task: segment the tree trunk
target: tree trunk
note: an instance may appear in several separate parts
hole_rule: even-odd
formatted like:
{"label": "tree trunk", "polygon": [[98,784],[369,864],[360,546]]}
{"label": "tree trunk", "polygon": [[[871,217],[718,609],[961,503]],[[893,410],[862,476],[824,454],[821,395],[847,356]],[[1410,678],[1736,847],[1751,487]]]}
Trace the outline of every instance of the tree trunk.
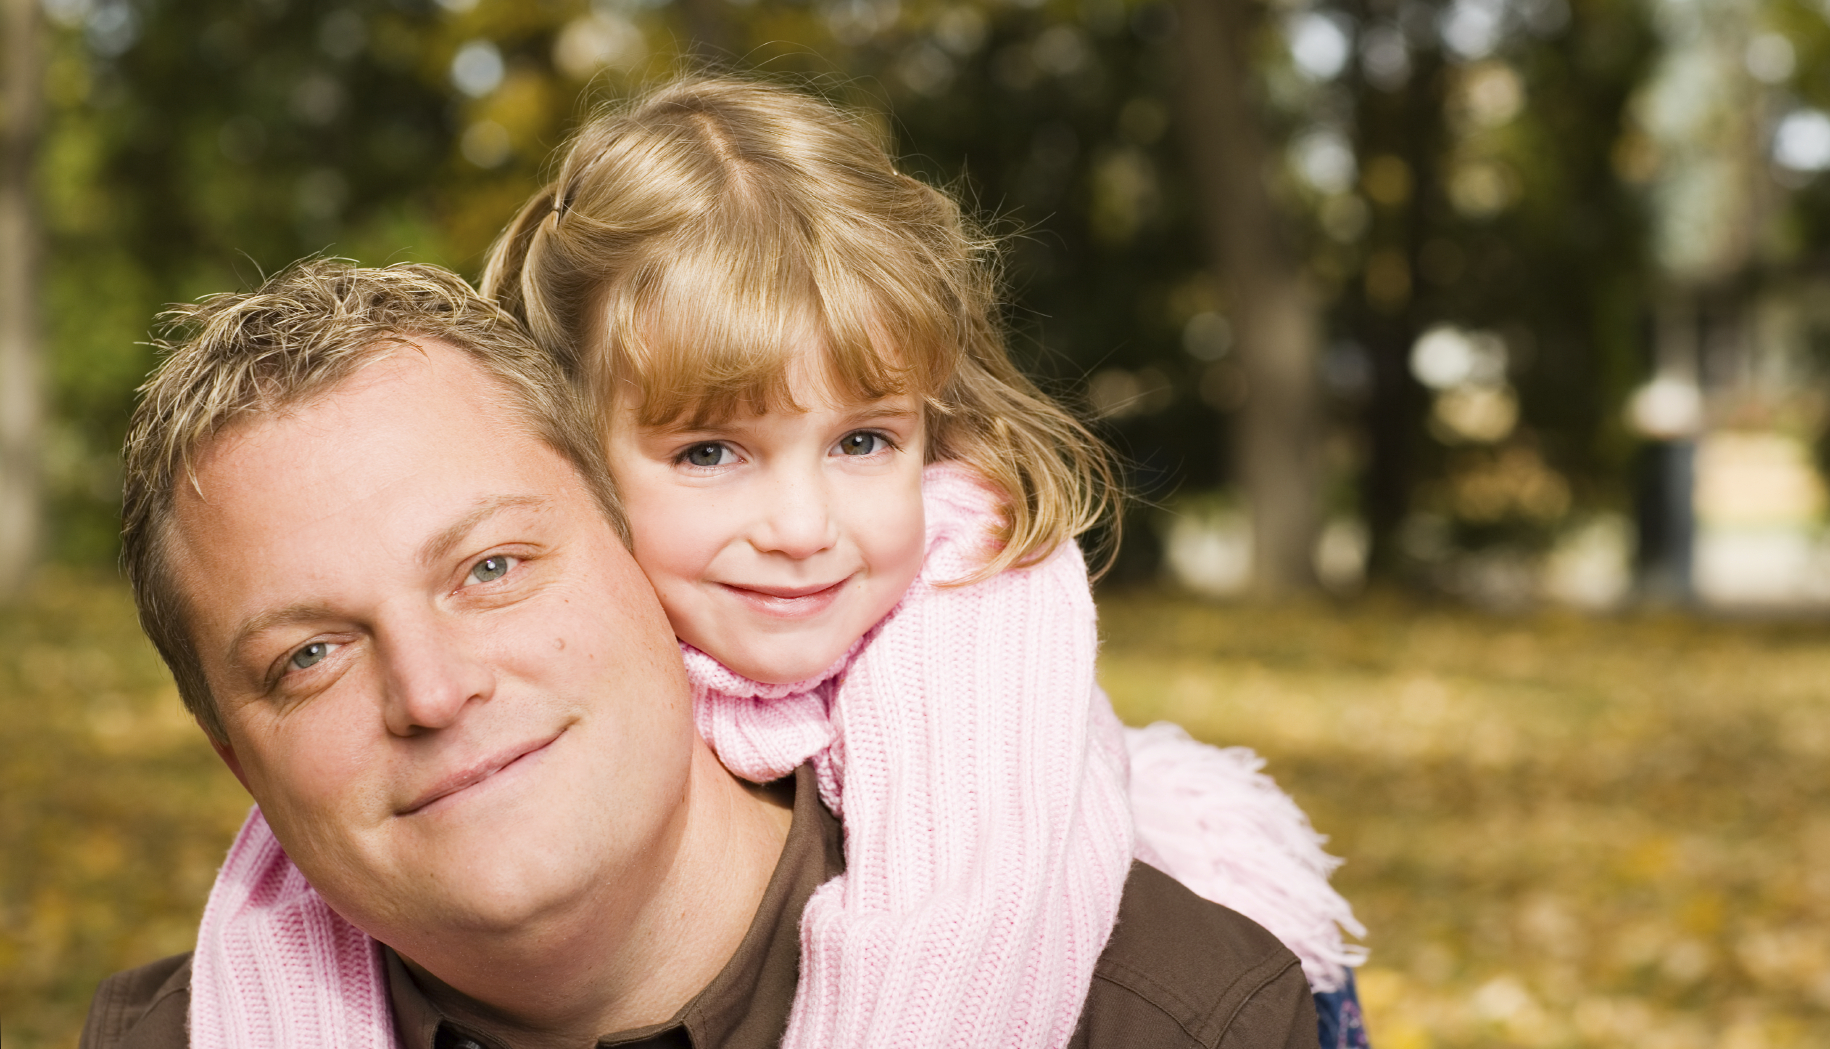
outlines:
{"label": "tree trunk", "polygon": [[[1430,233],[1430,208],[1444,197],[1436,161],[1451,144],[1443,118],[1443,58],[1438,50],[1426,49],[1414,55],[1414,70],[1397,92],[1383,91],[1362,79],[1353,86],[1360,103],[1356,113],[1361,157],[1392,156],[1403,161],[1410,175],[1410,191],[1400,200],[1386,202],[1375,215],[1369,247],[1400,252],[1413,276],[1409,295],[1381,301],[1362,278],[1349,300],[1358,314],[1352,324],[1370,354],[1372,366],[1371,398],[1361,411],[1369,455],[1359,480],[1360,507],[1370,538],[1366,569],[1368,582],[1405,583],[1410,568],[1401,544],[1401,529],[1409,514],[1427,440],[1424,422],[1430,409],[1429,393],[1410,372],[1411,347],[1432,314],[1417,301],[1424,292],[1420,260]],[[1367,21],[1377,16],[1375,3],[1355,12]]]}
{"label": "tree trunk", "polygon": [[1254,544],[1254,589],[1262,596],[1278,596],[1315,588],[1313,556],[1320,525],[1321,468],[1316,357],[1320,336],[1315,299],[1264,179],[1269,152],[1251,93],[1250,44],[1261,18],[1254,0],[1178,0],[1181,69],[1179,115],[1197,185],[1208,254],[1221,279],[1247,384],[1247,396],[1236,417],[1239,474],[1251,512]]}
{"label": "tree trunk", "polygon": [[39,241],[32,186],[41,111],[41,32],[38,0],[4,0],[4,126],[0,128],[0,601],[17,595],[26,581],[37,554],[42,507],[39,448],[42,413],[40,386],[38,297]]}

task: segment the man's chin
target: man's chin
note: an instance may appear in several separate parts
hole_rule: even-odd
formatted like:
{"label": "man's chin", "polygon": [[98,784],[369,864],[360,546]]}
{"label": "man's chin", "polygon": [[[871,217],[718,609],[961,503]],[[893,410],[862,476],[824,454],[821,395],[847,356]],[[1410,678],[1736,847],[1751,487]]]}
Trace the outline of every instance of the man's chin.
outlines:
{"label": "man's chin", "polygon": [[431,930],[439,930],[440,938],[451,936],[492,938],[527,935],[551,917],[586,904],[593,893],[593,880],[571,864],[553,862],[571,858],[563,852],[558,857],[499,838],[493,845],[479,842],[463,856],[414,864],[419,869],[399,872],[394,876],[328,886],[320,890],[332,907],[374,938],[403,949]]}
{"label": "man's chin", "polygon": [[382,931],[431,920],[478,929],[510,925],[535,915],[587,879],[565,875],[576,851],[555,845],[575,838],[584,828],[563,825],[550,807],[522,804],[477,804],[448,807],[429,820],[413,815],[391,817],[373,835],[342,848],[296,852],[292,858],[306,878],[331,905],[354,924],[387,943],[394,941]]}

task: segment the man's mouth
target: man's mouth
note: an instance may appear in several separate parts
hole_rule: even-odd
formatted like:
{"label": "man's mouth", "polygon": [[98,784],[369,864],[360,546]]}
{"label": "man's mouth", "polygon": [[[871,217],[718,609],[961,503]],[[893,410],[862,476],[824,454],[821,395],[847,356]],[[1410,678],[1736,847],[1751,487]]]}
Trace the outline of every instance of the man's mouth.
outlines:
{"label": "man's mouth", "polygon": [[474,763],[439,780],[407,805],[398,811],[398,815],[409,815],[421,812],[434,804],[477,785],[511,768],[525,763],[541,754],[562,734],[562,732],[546,738],[509,747],[486,759]]}

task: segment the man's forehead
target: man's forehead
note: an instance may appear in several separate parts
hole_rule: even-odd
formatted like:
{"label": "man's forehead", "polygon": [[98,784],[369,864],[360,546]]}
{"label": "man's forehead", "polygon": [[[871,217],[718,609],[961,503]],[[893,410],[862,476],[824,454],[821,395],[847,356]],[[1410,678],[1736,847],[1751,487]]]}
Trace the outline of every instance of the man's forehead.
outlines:
{"label": "man's forehead", "polygon": [[438,449],[413,440],[414,432],[397,433],[391,448],[375,448],[372,443],[389,419],[437,416],[441,422],[437,443],[458,442],[471,432],[487,432],[491,441],[530,436],[497,380],[461,351],[438,339],[404,336],[377,341],[361,361],[339,378],[288,402],[246,411],[200,443],[191,456],[188,482],[178,487],[209,502],[204,476],[226,459],[269,458],[285,462],[345,445],[350,455],[434,453]]}
{"label": "man's forehead", "polygon": [[318,414],[325,406],[360,393],[372,387],[412,382],[414,371],[467,365],[441,341],[401,336],[373,340],[364,345],[355,359],[325,378],[279,395],[264,390],[233,416],[217,423],[213,430],[190,447],[184,466],[187,474],[178,494],[189,488],[192,494],[203,495],[200,477],[214,463],[237,454],[253,436],[308,414]]}
{"label": "man's forehead", "polygon": [[[212,441],[175,497],[170,552],[184,582],[217,592],[211,604],[236,604],[246,594],[225,587],[229,579],[285,583],[289,572],[334,578],[338,562],[365,561],[377,570],[407,570],[458,541],[483,518],[505,509],[554,508],[579,501],[576,469],[523,426],[496,386],[455,350],[435,345],[377,362],[321,396],[281,412],[247,419]],[[581,505],[587,513],[596,509],[587,494]],[[206,574],[224,576],[213,586]]]}

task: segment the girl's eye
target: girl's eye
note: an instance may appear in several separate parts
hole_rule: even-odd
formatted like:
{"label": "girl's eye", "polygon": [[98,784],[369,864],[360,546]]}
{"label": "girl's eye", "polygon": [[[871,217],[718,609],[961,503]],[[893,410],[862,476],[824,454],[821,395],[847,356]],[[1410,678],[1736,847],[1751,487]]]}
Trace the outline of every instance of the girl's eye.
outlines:
{"label": "girl's eye", "polygon": [[720,443],[707,443],[689,447],[681,456],[681,461],[697,467],[713,467],[727,464],[730,454],[728,447]]}
{"label": "girl's eye", "polygon": [[328,642],[318,641],[305,645],[295,652],[288,661],[290,668],[298,670],[308,669],[325,659],[335,646]]}
{"label": "girl's eye", "polygon": [[873,454],[881,450],[887,445],[887,441],[879,434],[868,431],[858,431],[846,435],[839,440],[838,447],[841,454],[851,456],[861,456]]}
{"label": "girl's eye", "polygon": [[474,564],[465,580],[466,584],[491,582],[504,576],[514,563],[514,559],[504,555],[493,555]]}

